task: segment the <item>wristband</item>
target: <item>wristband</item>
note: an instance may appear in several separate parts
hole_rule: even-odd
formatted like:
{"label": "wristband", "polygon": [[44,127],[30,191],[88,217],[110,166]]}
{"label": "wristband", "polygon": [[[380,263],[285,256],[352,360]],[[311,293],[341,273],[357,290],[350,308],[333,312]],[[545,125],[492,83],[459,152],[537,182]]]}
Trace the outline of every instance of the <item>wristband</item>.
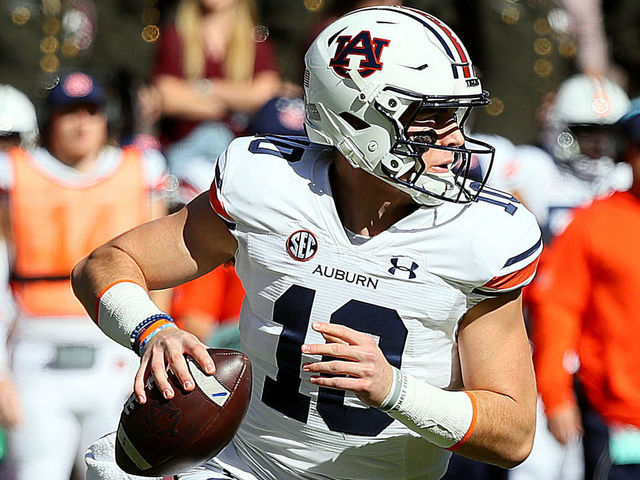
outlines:
{"label": "wristband", "polygon": [[[477,414],[477,408],[475,398],[471,393],[462,391],[446,391],[406,374],[400,374],[397,381],[401,384],[400,393],[395,402],[391,402],[393,398],[388,395],[383,404],[387,408],[386,413],[436,445],[451,451],[456,450],[466,442],[471,435],[475,427]],[[393,385],[391,390],[395,392]]]}
{"label": "wristband", "polygon": [[133,351],[140,356],[142,355],[144,347],[153,335],[166,328],[175,326],[173,318],[166,314],[156,314],[149,317],[139,324],[133,331],[130,336],[130,343]]}
{"label": "wristband", "polygon": [[158,332],[167,328],[177,328],[177,326],[172,322],[167,322],[169,323],[165,323],[157,328],[153,330],[153,332],[148,335],[147,338],[140,343],[139,352],[137,352],[140,357],[144,353],[144,349],[149,340]]}
{"label": "wristband", "polygon": [[[96,318],[98,325],[104,333],[117,342],[132,349],[131,337],[133,333],[143,322],[152,317],[158,315],[171,318],[160,310],[150,298],[146,290],[139,285],[131,281],[121,281],[107,287],[98,297],[97,312]],[[141,334],[139,329],[135,336]]]}
{"label": "wristband", "polygon": [[403,376],[402,372],[398,368],[392,367],[393,378],[392,379],[392,384],[389,393],[378,408],[383,411],[387,412],[391,410],[395,407],[399,400],[402,392]]}

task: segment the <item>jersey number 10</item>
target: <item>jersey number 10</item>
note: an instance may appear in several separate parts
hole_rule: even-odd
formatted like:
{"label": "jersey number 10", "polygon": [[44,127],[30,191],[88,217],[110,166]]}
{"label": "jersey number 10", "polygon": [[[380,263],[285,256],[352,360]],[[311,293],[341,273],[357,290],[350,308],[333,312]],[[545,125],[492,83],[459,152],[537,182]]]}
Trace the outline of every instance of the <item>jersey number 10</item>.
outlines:
{"label": "jersey number 10", "polygon": [[[308,327],[315,294],[315,290],[293,284],[274,304],[273,320],[284,326],[276,350],[278,372],[275,379],[266,377],[261,398],[264,403],[287,416],[304,423],[308,420],[311,398],[299,392],[301,382],[300,373],[302,356],[301,349]],[[355,300],[350,300],[331,314],[330,322],[342,325],[379,337],[379,347],[391,365],[400,369],[407,336],[407,330],[396,311],[392,309]],[[393,419],[383,412],[374,408],[349,407],[344,405],[345,391],[319,387],[316,409],[331,431],[364,436],[376,436],[392,423]],[[329,361],[332,357],[323,357],[321,361]]]}

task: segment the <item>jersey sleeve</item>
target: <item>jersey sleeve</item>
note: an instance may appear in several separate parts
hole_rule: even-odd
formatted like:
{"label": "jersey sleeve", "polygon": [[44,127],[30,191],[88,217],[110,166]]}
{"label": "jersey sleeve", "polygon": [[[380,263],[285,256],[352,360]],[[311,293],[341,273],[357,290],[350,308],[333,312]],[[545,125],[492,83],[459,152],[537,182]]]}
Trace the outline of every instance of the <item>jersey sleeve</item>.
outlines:
{"label": "jersey sleeve", "polygon": [[236,219],[227,212],[226,205],[225,192],[223,192],[223,185],[226,190],[226,182],[228,162],[227,160],[231,146],[231,144],[217,159],[214,166],[214,178],[209,193],[209,202],[214,211],[222,220],[231,225],[235,225]]}
{"label": "jersey sleeve", "polygon": [[[509,292],[523,287],[531,283],[536,273],[539,257],[542,250],[542,240],[540,237],[534,244],[508,259],[503,266],[492,279],[476,289],[477,293],[482,293],[488,296],[493,296]],[[517,248],[522,249],[527,244],[520,244]]]}
{"label": "jersey sleeve", "polygon": [[471,303],[475,304],[486,298],[494,297],[517,290],[531,283],[536,273],[540,255],[543,249],[543,243],[540,229],[533,214],[520,205],[512,220],[503,226],[498,225],[491,231],[491,236],[484,239],[486,243],[482,248],[489,253],[484,253],[486,271],[489,277],[474,287],[470,297]]}
{"label": "jersey sleeve", "polygon": [[269,205],[273,199],[274,195],[269,168],[274,157],[257,154],[252,147],[253,137],[241,137],[232,141],[225,151],[219,156],[214,165],[214,176],[209,195],[209,200],[212,208],[228,225],[235,228],[236,224],[241,224],[250,229],[269,230],[265,222],[268,215]]}
{"label": "jersey sleeve", "polygon": [[279,231],[283,223],[299,221],[299,214],[292,199],[309,192],[309,181],[305,174],[296,169],[306,168],[308,162],[300,161],[303,156],[317,154],[309,149],[309,141],[300,137],[269,137],[258,136],[235,138],[214,164],[214,178],[209,194],[210,203],[214,211],[226,222],[239,225],[251,231],[262,232]]}

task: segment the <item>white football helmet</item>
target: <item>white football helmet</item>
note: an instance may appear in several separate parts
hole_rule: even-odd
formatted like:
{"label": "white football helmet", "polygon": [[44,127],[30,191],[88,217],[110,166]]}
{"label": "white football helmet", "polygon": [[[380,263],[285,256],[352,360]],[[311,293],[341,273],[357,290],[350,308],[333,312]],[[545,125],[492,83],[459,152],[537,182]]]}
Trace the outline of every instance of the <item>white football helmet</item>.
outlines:
{"label": "white football helmet", "polygon": [[564,81],[560,86],[548,114],[548,127],[543,139],[546,148],[558,162],[566,164],[577,175],[587,180],[595,179],[600,169],[599,160],[605,160],[609,164],[615,155],[615,140],[608,128],[620,119],[628,110],[630,101],[624,90],[611,80],[592,78],[580,73]]}
{"label": "white football helmet", "polygon": [[20,134],[22,146],[29,147],[35,144],[38,134],[38,126],[35,108],[27,96],[15,88],[9,85],[0,85],[0,135],[5,136],[13,134]]}
{"label": "white football helmet", "polygon": [[[432,205],[447,201],[465,203],[474,200],[487,178],[472,182],[469,169],[471,154],[488,155],[492,162],[493,148],[488,144],[465,137],[465,145],[458,147],[436,145],[436,137],[422,133],[419,137],[407,132],[421,110],[454,109],[461,132],[471,107],[489,104],[488,95],[482,89],[465,48],[453,31],[439,19],[416,9],[390,6],[360,9],[345,15],[326,28],[314,41],[305,56],[306,69],[304,82],[306,113],[306,131],[311,141],[336,147],[354,167],[360,168],[409,194],[419,204]],[[447,173],[429,173],[421,156],[430,148],[451,151],[455,161]]]}

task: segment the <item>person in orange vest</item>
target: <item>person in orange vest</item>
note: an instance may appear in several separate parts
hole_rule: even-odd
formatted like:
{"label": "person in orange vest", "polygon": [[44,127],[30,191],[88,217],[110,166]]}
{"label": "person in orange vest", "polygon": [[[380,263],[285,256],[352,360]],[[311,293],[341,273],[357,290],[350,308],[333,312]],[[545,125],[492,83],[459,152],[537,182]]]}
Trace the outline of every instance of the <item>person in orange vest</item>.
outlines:
{"label": "person in orange vest", "polygon": [[72,293],[69,278],[73,265],[93,249],[107,240],[137,225],[166,213],[164,192],[166,179],[164,158],[158,153],[128,147],[122,149],[109,144],[104,88],[93,78],[82,72],[73,72],[62,77],[47,95],[48,114],[42,129],[42,147],[30,150],[14,146],[0,158],[0,191],[6,199],[2,213],[8,226],[4,233],[10,249],[12,290],[18,313],[11,342],[12,348],[11,368],[24,413],[22,419],[11,433],[10,440],[18,480],[68,480],[76,459],[81,458],[90,440],[115,429],[123,402],[130,391],[137,361],[131,352],[108,341],[87,315]]}

